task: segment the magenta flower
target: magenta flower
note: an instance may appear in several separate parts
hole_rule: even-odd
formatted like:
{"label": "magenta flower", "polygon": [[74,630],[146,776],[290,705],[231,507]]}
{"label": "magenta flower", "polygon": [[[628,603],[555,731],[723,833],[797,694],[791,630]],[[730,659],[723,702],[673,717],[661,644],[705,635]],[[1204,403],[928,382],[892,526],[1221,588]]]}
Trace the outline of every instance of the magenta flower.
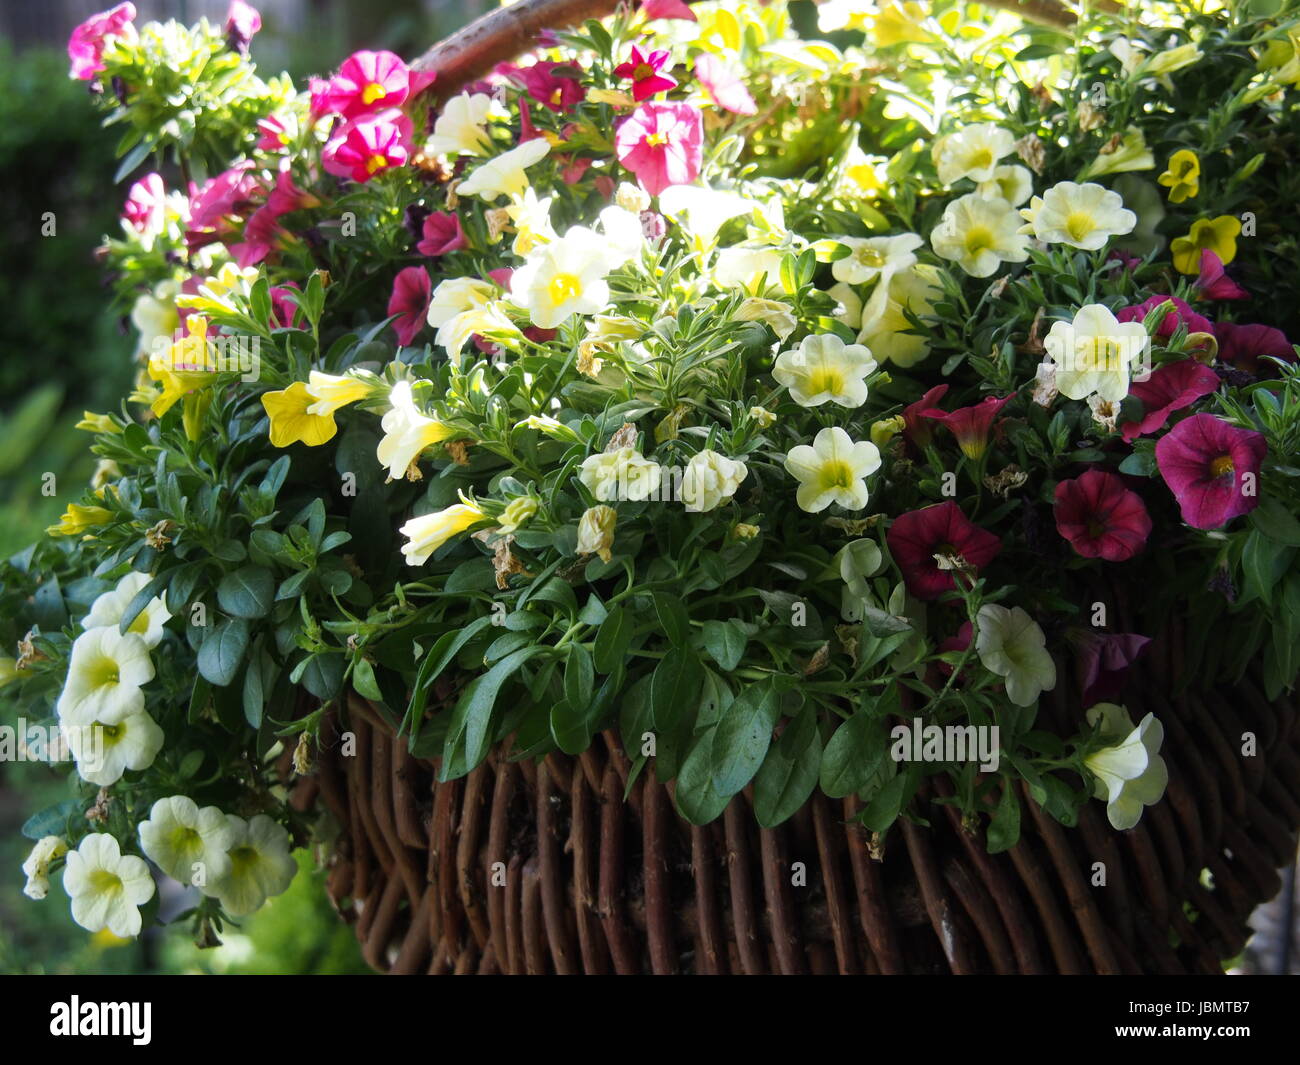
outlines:
{"label": "magenta flower", "polygon": [[1143,550],[1153,525],[1142,499],[1127,487],[1119,476],[1102,470],[1089,470],[1076,479],[1060,481],[1055,490],[1054,514],[1058,531],[1080,556],[1114,562],[1125,561]]}
{"label": "magenta flower", "polygon": [[1292,345],[1283,332],[1268,325],[1222,322],[1217,325],[1215,332],[1219,345],[1219,356],[1221,360],[1250,373],[1260,372],[1259,358],[1266,356],[1272,356],[1288,362],[1295,361],[1295,353]]}
{"label": "magenta flower", "polygon": [[337,176],[350,177],[355,181],[365,183],[384,170],[406,164],[411,148],[412,124],[409,118],[395,109],[347,121],[331,138],[324,148],[322,159],[325,170]]}
{"label": "magenta flower", "polygon": [[156,173],[150,173],[138,180],[131,186],[122,214],[122,219],[138,232],[152,231],[156,232],[162,228],[165,206],[165,188],[161,177]]}
{"label": "magenta flower", "polygon": [[1150,638],[1134,633],[1105,634],[1089,630],[1072,630],[1066,637],[1076,646],[1083,691],[1081,705],[1089,708],[1099,702],[1114,701],[1121,696],[1128,669],[1151,642]]}
{"label": "magenta flower", "polygon": [[466,247],[467,243],[458,215],[446,212],[433,212],[426,217],[422,225],[422,238],[417,244],[417,249],[423,256],[438,257]]}
{"label": "magenta flower", "polygon": [[670,65],[671,53],[668,49],[651,50],[648,54],[634,43],[631,47],[631,58],[614,69],[615,76],[633,80],[633,99],[640,102],[658,93],[669,91],[678,84],[674,78],[661,73],[665,66]]}
{"label": "magenta flower", "polygon": [[401,345],[408,346],[424,326],[431,297],[431,278],[423,266],[413,266],[402,269],[396,276],[387,311],[389,316],[399,316],[391,323]]}
{"label": "magenta flower", "polygon": [[1193,359],[1187,359],[1166,364],[1153,371],[1147,380],[1130,384],[1130,394],[1142,401],[1144,412],[1140,422],[1125,422],[1121,427],[1123,440],[1130,443],[1139,436],[1148,435],[1164,427],[1171,415],[1178,410],[1191,406],[1196,400],[1217,390],[1220,379],[1213,370]]}
{"label": "magenta flower", "polygon": [[958,565],[975,572],[989,563],[999,552],[1001,545],[999,537],[978,527],[968,520],[955,502],[950,501],[902,514],[894,520],[887,533],[887,543],[894,560],[902,572],[907,589],[918,599],[932,600],[956,588],[953,574]]}
{"label": "magenta flower", "polygon": [[1193,311],[1185,301],[1177,298],[1160,295],[1155,295],[1140,304],[1124,308],[1117,313],[1116,317],[1119,322],[1141,322],[1147,314],[1166,302],[1170,302],[1174,305],[1172,310],[1165,313],[1158,326],[1155,335],[1164,338],[1171,337],[1179,325],[1185,325],[1188,333],[1199,332],[1210,333],[1213,329],[1212,322]]}
{"label": "magenta flower", "polygon": [[932,426],[927,414],[932,411],[943,413],[938,405],[950,387],[944,383],[930,389],[918,400],[904,408],[901,413],[904,423],[903,435],[917,450],[924,450],[932,441]]}
{"label": "magenta flower", "polygon": [[1261,433],[1235,427],[1211,414],[1194,415],[1179,423],[1157,443],[1155,451],[1160,473],[1178,501],[1184,521],[1197,529],[1212,529],[1254,509],[1258,504],[1259,470],[1268,448]]}
{"label": "magenta flower", "polygon": [[678,19],[690,21],[697,21],[696,16],[683,0],[643,0],[642,9],[648,21],[658,19]]}
{"label": "magenta flower", "polygon": [[1205,299],[1213,300],[1240,300],[1249,298],[1249,293],[1227,276],[1222,261],[1216,253],[1208,248],[1201,251],[1200,272],[1195,284]]}
{"label": "magenta flower", "polygon": [[538,61],[527,67],[507,65],[500,69],[525,89],[534,99],[555,113],[563,113],[570,110],[585,97],[585,91],[578,79],[579,71],[571,64]]}
{"label": "magenta flower", "polygon": [[284,160],[275,185],[268,197],[267,206],[275,217],[283,215],[299,209],[319,206],[321,201],[313,194],[298,187],[293,179],[292,172]]}
{"label": "magenta flower", "polygon": [[261,151],[273,152],[282,151],[288,144],[288,131],[281,120],[274,115],[270,115],[258,120],[256,126],[260,135],[255,147]]}
{"label": "magenta flower", "polygon": [[654,197],[670,185],[692,183],[698,175],[702,161],[702,113],[694,106],[684,103],[646,101],[619,125],[615,139],[617,157],[622,165],[634,174],[645,191]]}
{"label": "magenta flower", "polygon": [[229,245],[229,249],[239,267],[244,268],[263,262],[272,252],[282,251],[294,238],[279,222],[279,214],[269,202],[252,214],[245,224],[241,241]]}
{"label": "magenta flower", "polygon": [[330,112],[332,102],[330,80],[312,76],[309,80],[310,113],[313,118],[317,119]]}
{"label": "magenta flower", "polygon": [[189,192],[189,219],[186,234],[187,248],[192,251],[221,239],[234,231],[234,219],[241,218],[247,214],[263,191],[252,171],[253,163],[246,160],[211,178],[201,186],[191,185]]}
{"label": "magenta flower", "polygon": [[89,80],[104,69],[101,59],[105,43],[108,38],[121,35],[136,17],[136,9],[132,3],[126,2],[91,17],[73,29],[66,49],[70,60],[70,77],[80,80]]}
{"label": "magenta flower", "polygon": [[342,63],[338,72],[329,82],[327,110],[352,118],[397,107],[406,99],[409,91],[410,74],[404,62],[391,51],[362,51],[355,53]]}
{"label": "magenta flower", "polygon": [[694,75],[718,106],[730,112],[742,115],[753,115],[757,113],[757,105],[735,69],[726,63],[721,58],[710,53],[703,53],[695,60]]}
{"label": "magenta flower", "polygon": [[302,316],[301,308],[289,298],[289,292],[299,292],[299,287],[296,282],[288,281],[284,285],[271,287],[269,291],[272,314],[272,325],[281,328],[293,327]]}
{"label": "magenta flower", "polygon": [[227,19],[224,27],[229,47],[243,56],[247,57],[249,44],[252,38],[262,27],[260,13],[244,0],[232,0],[228,10]]}
{"label": "magenta flower", "polygon": [[926,409],[919,412],[919,416],[942,423],[952,432],[963,454],[973,460],[978,460],[986,451],[993,422],[1000,411],[1014,396],[1009,395],[1001,398],[990,396],[973,405],[949,413],[936,408]]}

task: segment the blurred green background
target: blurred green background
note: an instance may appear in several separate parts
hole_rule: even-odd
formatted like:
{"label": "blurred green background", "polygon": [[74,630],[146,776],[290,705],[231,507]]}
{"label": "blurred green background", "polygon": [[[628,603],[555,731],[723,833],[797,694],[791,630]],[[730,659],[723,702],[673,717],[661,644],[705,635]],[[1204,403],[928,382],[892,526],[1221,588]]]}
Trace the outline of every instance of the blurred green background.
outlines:
{"label": "blurred green background", "polygon": [[[71,29],[89,15],[111,6],[111,0],[5,0],[0,12],[0,230],[7,235],[8,254],[0,256],[0,469],[0,557],[10,557],[34,541],[89,479],[95,466],[87,434],[73,428],[84,410],[114,410],[131,387],[133,338],[120,308],[114,308],[93,254],[105,236],[119,231],[118,215],[133,177],[113,187],[115,135],[102,129],[86,97],[86,85],[69,79],[65,45]],[[189,943],[183,928],[156,930],[129,944],[86,933],[74,924],[57,874],[43,903],[24,898],[21,865],[32,844],[19,831],[28,817],[68,796],[65,778],[35,762],[0,762],[0,972],[338,973],[366,971],[352,932],[334,916],[311,856],[298,852],[302,872],[290,890],[224,937],[223,947],[202,952]],[[267,75],[286,69],[301,82],[309,74],[327,74],[353,49],[385,47],[411,58],[492,4],[487,0],[465,3],[412,0],[252,0],[263,16],[263,30],[253,42],[253,57]],[[201,16],[223,23],[229,0],[135,0],[139,21],[173,17],[189,23]],[[56,476],[55,497],[41,494],[45,474]],[[50,211],[56,232],[41,235]]]}

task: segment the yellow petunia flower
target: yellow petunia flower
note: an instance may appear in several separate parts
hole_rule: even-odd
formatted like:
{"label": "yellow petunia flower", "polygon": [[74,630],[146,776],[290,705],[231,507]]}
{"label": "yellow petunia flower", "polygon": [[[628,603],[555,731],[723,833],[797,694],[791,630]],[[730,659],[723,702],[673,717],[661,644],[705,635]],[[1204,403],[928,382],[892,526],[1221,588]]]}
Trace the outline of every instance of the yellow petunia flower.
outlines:
{"label": "yellow petunia flower", "polygon": [[1171,243],[1171,252],[1175,268],[1181,273],[1190,275],[1199,273],[1201,253],[1204,249],[1212,250],[1224,264],[1230,263],[1236,256],[1236,239],[1242,228],[1238,218],[1228,215],[1222,215],[1212,220],[1202,219],[1193,223],[1187,236],[1175,238]]}
{"label": "yellow petunia flower", "polygon": [[46,530],[47,534],[53,536],[70,536],[82,534],[111,520],[113,514],[105,508],[96,506],[86,506],[78,504],[70,504],[56,525],[49,526]]}
{"label": "yellow petunia flower", "polygon": [[1157,179],[1159,184],[1169,188],[1169,202],[1180,203],[1197,196],[1199,189],[1200,163],[1196,153],[1187,149],[1182,149],[1175,152],[1170,158],[1167,169]]}
{"label": "yellow petunia flower", "polygon": [[273,446],[283,448],[300,441],[309,446],[319,446],[331,439],[338,432],[333,413],[315,414],[309,410],[317,401],[304,382],[297,381],[284,390],[264,393],[261,401],[270,419],[270,439]]}
{"label": "yellow petunia flower", "polygon": [[82,430],[99,433],[121,434],[122,430],[107,414],[96,414],[89,411],[85,411],[81,420],[76,424],[75,428]]}

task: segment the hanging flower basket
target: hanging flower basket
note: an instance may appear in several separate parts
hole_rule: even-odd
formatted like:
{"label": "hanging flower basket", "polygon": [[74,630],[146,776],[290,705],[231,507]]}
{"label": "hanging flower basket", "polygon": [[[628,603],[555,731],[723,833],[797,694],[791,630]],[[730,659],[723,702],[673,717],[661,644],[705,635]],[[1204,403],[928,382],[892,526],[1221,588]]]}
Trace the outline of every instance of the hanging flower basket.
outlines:
{"label": "hanging flower basket", "polygon": [[390,52],[359,51],[304,89],[258,75],[248,55],[259,17],[237,2],[225,27],[135,26],[131,4],[93,18],[73,33],[72,70],[123,133],[121,179],[149,160],[102,255],[140,336],[140,377],[121,411],[84,417],[101,465],[44,542],[0,567],[0,611],[20,652],[4,674],[6,698],[76,767],[73,797],[29,821],[28,894],[41,899],[58,872],[79,924],[133,936],[154,919],[161,876],[191,888],[190,929],[203,945],[283,892],[297,869],[290,849],[311,844],[372,967],[406,973],[1216,973],[1245,947],[1251,910],[1275,894],[1300,829],[1300,465],[1297,240],[1268,210],[1300,198],[1290,150],[1300,132],[1300,25],[1286,14],[1151,4],[1138,15],[1092,4],[1078,18],[1056,3],[710,3],[523,0],[480,20],[410,64]]}

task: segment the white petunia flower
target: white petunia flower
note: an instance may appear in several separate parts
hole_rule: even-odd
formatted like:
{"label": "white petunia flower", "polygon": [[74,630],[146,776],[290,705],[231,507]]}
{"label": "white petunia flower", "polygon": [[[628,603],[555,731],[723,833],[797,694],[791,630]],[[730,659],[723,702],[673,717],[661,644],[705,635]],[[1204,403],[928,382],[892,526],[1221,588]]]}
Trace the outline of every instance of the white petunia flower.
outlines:
{"label": "white petunia flower", "polygon": [[401,549],[407,564],[414,566],[423,564],[431,554],[450,540],[483,519],[485,515],[478,507],[463,501],[440,510],[412,518],[400,527],[399,532],[409,540]]}
{"label": "white petunia flower", "polygon": [[827,290],[827,294],[837,301],[838,307],[832,313],[832,317],[845,324],[848,328],[856,330],[862,328],[864,306],[862,298],[852,286],[844,283],[837,283]]}
{"label": "white petunia flower", "polygon": [[[117,628],[129,604],[151,579],[148,574],[132,572],[122,577],[113,591],[104,593],[96,598],[89,613],[82,621],[82,627],[86,630],[103,627]],[[164,635],[164,624],[172,617],[161,598],[153,597],[128,628],[127,632],[141,637],[148,648],[155,648]]]}
{"label": "white petunia flower", "polygon": [[757,247],[736,246],[721,249],[717,254],[712,271],[713,282],[720,288],[733,288],[742,287],[756,294],[766,287],[779,284],[782,254],[779,249],[772,247]]}
{"label": "white petunia flower", "polygon": [[122,855],[118,841],[112,835],[94,832],[82,840],[77,850],[68,852],[63,877],[63,885],[71,900],[72,915],[77,924],[88,931],[97,932],[106,929],[119,938],[130,938],[139,934],[142,924],[139,907],[151,899],[156,889],[145,860],[133,855]]}
{"label": "white petunia flower", "polygon": [[1015,138],[1011,133],[991,123],[975,123],[936,140],[932,152],[939,178],[944,184],[951,185],[963,178],[969,178],[977,183],[992,180],[998,161],[1014,151]]}
{"label": "white petunia flower", "polygon": [[553,197],[538,198],[534,189],[529,186],[522,195],[505,208],[515,229],[515,235],[511,249],[514,254],[522,258],[528,256],[539,246],[554,240],[557,236],[551,222],[550,213]]}
{"label": "white petunia flower", "polygon": [[1018,207],[1029,199],[1033,193],[1032,175],[1028,168],[1020,165],[999,165],[995,168],[992,178],[979,184],[976,191],[981,196],[988,198],[999,198],[1005,200],[1013,207]]}
{"label": "white petunia flower", "polygon": [[165,740],[163,731],[148,713],[142,710],[126,715],[113,724],[97,721],[80,724],[60,723],[60,731],[76,763],[78,773],[85,780],[103,787],[116,783],[126,770],[142,771],[152,765]]}
{"label": "white petunia flower", "polygon": [[530,185],[525,170],[540,161],[549,152],[549,143],[540,137],[525,142],[480,165],[456,186],[457,194],[463,196],[477,195],[484,200],[492,201],[503,195],[513,199],[519,198]]}
{"label": "white petunia flower", "polygon": [[539,248],[511,277],[511,299],[515,305],[528,311],[533,324],[544,329],[556,328],[574,314],[594,314],[604,309],[609,301],[609,290],[605,277],[611,267],[611,249],[607,240],[586,227],[574,226],[561,237]]}
{"label": "white petunia flower", "polygon": [[228,853],[230,864],[227,873],[212,880],[211,893],[219,899],[225,912],[233,917],[247,916],[257,910],[271,897],[281,894],[288,888],[298,868],[290,852],[288,832],[278,823],[264,814],[259,814],[247,821],[234,815],[227,816],[232,838]]}
{"label": "white petunia flower", "polygon": [[61,723],[72,725],[88,724],[95,721],[114,724],[131,714],[142,711],[144,706],[142,686],[154,678],[154,668],[145,639],[134,632],[121,635],[115,626],[89,629],[74,641],[65,685],[57,703],[57,711]]}
{"label": "white petunia flower", "polygon": [[1055,367],[1054,385],[1058,392],[1072,399],[1085,399],[1094,393],[1106,400],[1117,403],[1126,397],[1135,370],[1141,373],[1150,338],[1141,322],[1120,323],[1104,305],[1090,304],[1078,309],[1072,322],[1057,321],[1042,342]]}
{"label": "white petunia flower", "polygon": [[752,212],[758,205],[753,201],[734,192],[693,185],[674,185],[666,188],[659,194],[659,210],[666,217],[676,223],[690,236],[696,251],[706,251],[712,247],[722,226],[732,219]]}
{"label": "white petunia flower", "polygon": [[444,325],[455,316],[470,310],[487,305],[495,299],[498,291],[492,283],[473,278],[460,277],[443,280],[433,291],[426,316],[428,324],[436,329]]}
{"label": "white petunia flower", "polygon": [[1018,213],[1006,201],[999,198],[987,199],[975,193],[960,197],[948,204],[941,219],[931,232],[931,243],[937,255],[957,262],[971,277],[987,277],[994,273],[1003,262],[1021,262],[1028,258],[1028,238],[1020,232]]}
{"label": "white petunia flower", "polygon": [[777,358],[772,373],[777,382],[788,389],[796,403],[804,407],[815,407],[827,402],[834,402],[844,407],[855,408],[866,402],[868,391],[866,379],[878,366],[869,349],[859,344],[847,345],[835,334],[805,336],[798,348],[782,352]]}
{"label": "white petunia flower", "polygon": [[981,661],[989,671],[1004,678],[1007,695],[1010,701],[1017,706],[1029,706],[1035,702],[1042,691],[1054,689],[1056,682],[1056,669],[1054,661],[1045,647],[1045,636],[1036,622],[1020,607],[1008,608],[994,604],[986,604],[977,612],[978,630],[976,649]]}
{"label": "white petunia flower", "polygon": [[695,454],[688,462],[683,475],[681,486],[681,496],[687,512],[707,512],[715,509],[733,496],[748,474],[747,466],[743,461],[729,458],[711,450],[705,449]]}
{"label": "white petunia flower", "polygon": [[787,453],[784,464],[787,471],[800,482],[796,497],[799,507],[808,513],[818,513],[834,503],[848,510],[861,510],[867,505],[869,494],[864,479],[881,466],[880,454],[876,445],[868,441],[856,442],[840,427],[828,427],[819,431],[812,445],[798,445]]}
{"label": "white petunia flower", "polygon": [[392,389],[389,397],[390,409],[380,420],[384,435],[377,447],[377,460],[387,468],[389,479],[400,480],[406,476],[407,471],[425,449],[434,444],[452,438],[455,434],[451,428],[423,414],[416,407],[410,382],[400,380]]}
{"label": "white petunia flower", "polygon": [[491,141],[485,126],[494,109],[494,101],[490,95],[462,93],[448,100],[434,125],[434,130],[425,147],[426,154],[465,155],[482,156],[491,148]]}
{"label": "white petunia flower", "polygon": [[1084,764],[1094,775],[1094,797],[1107,801],[1107,817],[1116,830],[1130,829],[1140,821],[1144,806],[1159,802],[1169,781],[1167,767],[1159,752],[1163,739],[1163,726],[1149,712],[1135,729],[1126,708],[1105,702],[1092,708],[1085,715],[1090,726],[1102,721],[1102,734],[1114,744],[1085,757]]}
{"label": "white petunia flower", "polygon": [[67,845],[62,837],[50,835],[42,838],[36,843],[22,865],[22,870],[28,879],[23,890],[26,896],[35,900],[42,900],[47,896],[49,886],[48,875],[50,863],[67,852]]}
{"label": "white petunia flower", "polygon": [[1020,231],[1048,243],[1063,243],[1076,248],[1089,251],[1101,249],[1111,237],[1131,233],[1136,226],[1137,218],[1133,212],[1124,208],[1121,195],[1094,183],[1077,184],[1068,180],[1052,186],[1040,197],[1033,197],[1029,206],[1021,209],[1020,214],[1027,221]]}
{"label": "white petunia flower", "polygon": [[141,847],[145,854],[169,876],[183,884],[206,888],[216,879],[229,872],[230,860],[227,852],[234,841],[234,833],[225,814],[215,806],[201,808],[189,797],[178,795],[157,800],[152,807],[149,819],[139,824]]}
{"label": "white petunia flower", "polygon": [[623,447],[614,451],[591,455],[584,460],[578,474],[580,480],[598,501],[605,502],[616,500],[640,501],[656,493],[661,485],[662,469],[658,464],[645,458],[633,447]]}
{"label": "white petunia flower", "polygon": [[838,243],[850,249],[850,255],[832,262],[832,274],[836,281],[854,284],[863,284],[879,278],[883,284],[894,274],[915,264],[917,260],[914,251],[923,244],[923,238],[911,232],[893,236],[865,238],[842,237],[838,239]]}
{"label": "white petunia flower", "polygon": [[929,354],[929,341],[925,333],[917,333],[905,314],[906,309],[918,317],[930,313],[942,294],[939,269],[928,264],[919,264],[910,270],[895,275],[887,286],[879,286],[862,312],[858,342],[867,346],[878,360],[892,363],[900,367],[910,367]]}

